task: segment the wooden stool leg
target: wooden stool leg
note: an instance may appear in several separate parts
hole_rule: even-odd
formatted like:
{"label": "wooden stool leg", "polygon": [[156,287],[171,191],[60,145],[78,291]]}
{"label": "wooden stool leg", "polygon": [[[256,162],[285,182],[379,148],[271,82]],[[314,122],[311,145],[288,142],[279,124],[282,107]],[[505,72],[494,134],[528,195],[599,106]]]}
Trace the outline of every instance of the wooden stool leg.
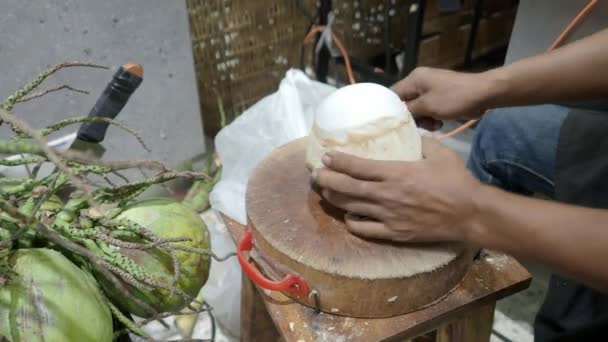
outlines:
{"label": "wooden stool leg", "polygon": [[496,302],[476,308],[474,311],[466,313],[463,317],[451,323],[444,325],[437,329],[436,342],[488,342],[491,337],[495,306]]}
{"label": "wooden stool leg", "polygon": [[243,274],[242,280],[241,301],[241,341],[246,342],[269,341],[278,341],[280,336],[272,320],[267,311],[260,294],[251,281]]}

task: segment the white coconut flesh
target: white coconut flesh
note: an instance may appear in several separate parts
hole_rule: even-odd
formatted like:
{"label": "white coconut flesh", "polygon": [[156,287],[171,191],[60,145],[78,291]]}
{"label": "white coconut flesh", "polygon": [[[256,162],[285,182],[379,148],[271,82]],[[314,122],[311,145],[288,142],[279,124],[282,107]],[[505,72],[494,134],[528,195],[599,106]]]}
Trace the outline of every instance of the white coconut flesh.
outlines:
{"label": "white coconut flesh", "polygon": [[364,158],[378,160],[397,160],[410,161],[422,159],[421,144],[421,138],[414,120],[405,103],[390,89],[380,85],[371,83],[359,83],[352,85],[346,86],[335,91],[323,100],[316,109],[313,126],[308,139],[306,162],[307,167],[311,169],[324,167],[320,159],[327,151],[338,151]]}

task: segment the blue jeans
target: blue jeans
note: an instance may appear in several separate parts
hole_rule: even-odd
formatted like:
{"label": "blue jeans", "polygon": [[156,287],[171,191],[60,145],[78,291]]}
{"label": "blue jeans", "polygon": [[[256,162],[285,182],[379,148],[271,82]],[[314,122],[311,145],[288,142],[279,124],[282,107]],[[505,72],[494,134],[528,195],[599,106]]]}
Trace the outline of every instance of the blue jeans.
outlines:
{"label": "blue jeans", "polygon": [[[485,115],[478,125],[467,166],[478,179],[487,184],[494,185],[508,191],[526,195],[534,193],[540,193],[549,197],[554,197],[554,179],[557,148],[561,127],[569,112],[570,108],[553,105],[508,108],[496,110]],[[546,314],[556,305],[576,305],[569,294],[550,289],[551,298],[542,303],[546,308],[537,315],[534,326],[536,342],[550,341],[550,336],[556,335],[558,330],[552,326],[552,322],[561,322],[558,314],[558,319]],[[552,276],[551,283],[564,284],[563,279]]]}
{"label": "blue jeans", "polygon": [[554,105],[539,105],[541,106],[517,107],[498,109],[487,113],[478,124],[467,166],[476,177],[484,183],[493,185],[509,191],[521,194],[539,193],[550,197],[554,196],[554,181],[556,153],[561,127],[571,108]]}

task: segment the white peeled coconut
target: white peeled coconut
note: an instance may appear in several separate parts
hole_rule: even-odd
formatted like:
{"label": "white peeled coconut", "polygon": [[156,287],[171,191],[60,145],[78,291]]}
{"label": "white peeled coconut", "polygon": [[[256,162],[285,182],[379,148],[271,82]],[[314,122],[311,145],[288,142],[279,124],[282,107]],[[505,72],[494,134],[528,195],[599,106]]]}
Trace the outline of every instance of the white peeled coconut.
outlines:
{"label": "white peeled coconut", "polygon": [[314,121],[308,140],[306,155],[306,164],[309,169],[322,168],[323,164],[321,159],[326,152],[333,151],[343,152],[363,158],[378,160],[391,160],[414,161],[422,158],[421,145],[421,137],[418,131],[414,120],[405,103],[390,89],[374,83],[359,83],[340,88],[332,93],[321,102],[316,109]]}

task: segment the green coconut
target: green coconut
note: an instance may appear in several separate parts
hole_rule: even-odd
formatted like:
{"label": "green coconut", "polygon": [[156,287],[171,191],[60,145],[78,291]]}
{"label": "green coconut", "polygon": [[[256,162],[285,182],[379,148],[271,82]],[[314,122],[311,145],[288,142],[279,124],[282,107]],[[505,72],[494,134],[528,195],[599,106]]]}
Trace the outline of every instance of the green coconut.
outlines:
{"label": "green coconut", "polygon": [[[194,210],[179,202],[168,199],[148,199],[127,207],[116,219],[127,219],[149,229],[161,238],[168,238],[187,237],[191,241],[176,242],[171,244],[207,250],[211,249],[209,232],[204,222]],[[207,281],[210,269],[210,256],[183,251],[175,251],[180,267],[180,277],[176,287],[193,298],[197,296],[203,286]],[[149,273],[161,276],[171,283],[174,272],[173,265],[170,255],[165,251],[159,248],[154,248],[143,250],[120,248],[119,253],[129,257]],[[170,312],[182,310],[188,303],[178,294],[171,295],[170,291],[165,289],[141,290],[125,283],[131,294],[145,302],[159,312]],[[119,291],[107,280],[100,278],[100,283],[107,294],[118,307],[141,318],[151,317],[150,313],[146,311]]]}
{"label": "green coconut", "polygon": [[112,316],[105,299],[92,276],[74,265],[60,253],[49,249],[18,249],[9,256],[9,264],[12,270],[4,287],[0,288],[0,336],[14,342],[25,341],[29,342],[44,341],[112,341],[113,333]]}

